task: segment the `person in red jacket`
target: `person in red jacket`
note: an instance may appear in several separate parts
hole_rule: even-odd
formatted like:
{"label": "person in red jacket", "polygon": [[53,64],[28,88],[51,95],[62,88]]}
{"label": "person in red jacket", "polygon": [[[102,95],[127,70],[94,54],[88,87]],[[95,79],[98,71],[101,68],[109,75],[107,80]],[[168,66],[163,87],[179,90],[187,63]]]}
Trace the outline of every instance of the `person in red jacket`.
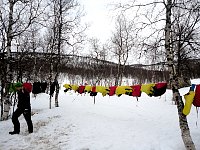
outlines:
{"label": "person in red jacket", "polygon": [[20,132],[20,123],[18,119],[21,114],[23,114],[24,117],[27,123],[29,133],[32,133],[33,131],[33,126],[31,118],[31,110],[30,97],[30,93],[21,85],[23,84],[19,82],[15,84],[15,86],[18,96],[18,101],[17,108],[13,114],[12,117],[12,122],[14,126],[14,131],[8,133],[12,135],[15,134],[19,134]]}

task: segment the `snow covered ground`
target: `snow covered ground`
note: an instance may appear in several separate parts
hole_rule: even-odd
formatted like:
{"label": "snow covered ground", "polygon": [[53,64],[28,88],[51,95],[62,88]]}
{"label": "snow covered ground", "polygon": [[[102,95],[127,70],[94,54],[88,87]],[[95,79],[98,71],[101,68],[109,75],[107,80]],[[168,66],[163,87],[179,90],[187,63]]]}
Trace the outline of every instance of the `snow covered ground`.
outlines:
{"label": "snow covered ground", "polygon": [[[81,95],[71,91],[64,93],[62,88],[59,95],[59,107],[55,108],[52,101],[52,109],[49,109],[49,95],[45,94],[40,94],[35,98],[31,97],[32,110],[34,114],[32,117],[34,128],[34,133],[28,134],[26,123],[22,115],[19,119],[21,124],[21,133],[18,135],[9,135],[8,132],[13,130],[13,125],[11,119],[0,122],[0,150],[184,150],[185,148],[181,138],[181,132],[179,126],[177,110],[176,106],[171,102],[172,94],[170,90],[160,97],[148,97],[144,92],[137,102],[136,98],[123,95],[121,97],[113,96],[108,96],[102,97],[101,93],[96,96],[96,102],[94,105],[94,98],[86,94]],[[188,121],[192,137],[197,149],[200,149],[200,120],[197,116],[196,108],[193,105],[191,111],[188,117]],[[190,88],[184,88],[179,90],[182,95],[186,94]],[[200,83],[199,80],[193,80],[193,83]]]}

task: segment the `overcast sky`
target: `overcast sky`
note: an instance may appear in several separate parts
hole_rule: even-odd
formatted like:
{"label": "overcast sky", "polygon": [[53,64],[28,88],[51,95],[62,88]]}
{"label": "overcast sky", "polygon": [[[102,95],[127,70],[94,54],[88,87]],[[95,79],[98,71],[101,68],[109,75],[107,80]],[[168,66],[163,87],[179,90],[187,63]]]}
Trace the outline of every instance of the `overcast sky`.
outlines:
{"label": "overcast sky", "polygon": [[88,23],[90,24],[90,28],[88,29],[87,34],[91,37],[95,37],[99,39],[104,42],[111,34],[111,31],[113,27],[113,23],[112,12],[110,9],[111,9],[109,5],[110,4],[114,1],[112,0],[79,0],[81,5],[83,5],[84,9],[86,13],[84,17],[82,19],[83,22]]}
{"label": "overcast sky", "polygon": [[[82,17],[82,22],[90,24],[90,26],[87,31],[86,33],[88,38],[92,38],[93,37],[99,39],[100,39],[101,43],[103,44],[107,43],[105,42],[110,39],[115,26],[115,18],[113,18],[117,16],[117,11],[114,11],[113,6],[113,4],[122,3],[129,3],[129,5],[131,1],[133,2],[133,0],[84,0],[79,0],[79,2],[84,8],[85,15],[86,16]],[[154,0],[139,0],[138,3],[148,3]],[[86,52],[83,53],[87,54],[86,53],[88,54],[89,52],[87,46],[85,45]],[[131,63],[133,63],[133,60],[130,58]],[[131,11],[131,13],[130,17],[133,13],[133,11]]]}
{"label": "overcast sky", "polygon": [[[84,7],[85,15],[82,19],[83,22],[88,23],[90,24],[90,28],[88,29],[87,34],[91,37],[95,37],[99,39],[103,42],[105,42],[111,35],[112,31],[114,27],[114,23],[115,21],[114,17],[118,16],[117,15],[115,10],[115,13],[113,9],[113,4],[122,3],[129,3],[134,0],[79,0],[80,4]],[[148,2],[153,0],[139,0],[139,3]]]}
{"label": "overcast sky", "polygon": [[[86,33],[88,38],[92,38],[93,37],[99,39],[102,44],[104,44],[110,39],[115,26],[115,18],[117,15],[113,8],[114,8],[113,5],[119,3],[126,3],[130,1],[131,0],[79,0],[79,2],[84,8],[85,15],[86,16],[82,17],[82,22],[90,24],[90,26]],[[91,53],[90,52],[90,47],[88,44],[86,44],[82,53],[87,54]],[[113,56],[111,61],[116,61],[114,60],[113,60]]]}

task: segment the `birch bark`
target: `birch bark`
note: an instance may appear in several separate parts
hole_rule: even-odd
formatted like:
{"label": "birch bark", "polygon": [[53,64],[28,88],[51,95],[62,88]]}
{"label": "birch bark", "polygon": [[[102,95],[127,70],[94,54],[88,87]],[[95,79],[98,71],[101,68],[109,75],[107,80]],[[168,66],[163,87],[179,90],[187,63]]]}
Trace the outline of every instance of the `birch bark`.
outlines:
{"label": "birch bark", "polygon": [[186,116],[182,113],[184,106],[182,99],[178,90],[178,78],[176,74],[175,68],[173,62],[173,55],[171,47],[171,41],[170,36],[172,22],[171,24],[171,14],[172,4],[172,0],[167,0],[166,9],[166,17],[165,36],[165,46],[167,57],[168,68],[170,75],[170,82],[173,93],[173,97],[175,102],[176,102],[178,111],[179,120],[179,124],[181,131],[182,138],[186,149],[189,150],[196,150],[195,146],[191,137],[189,128]]}

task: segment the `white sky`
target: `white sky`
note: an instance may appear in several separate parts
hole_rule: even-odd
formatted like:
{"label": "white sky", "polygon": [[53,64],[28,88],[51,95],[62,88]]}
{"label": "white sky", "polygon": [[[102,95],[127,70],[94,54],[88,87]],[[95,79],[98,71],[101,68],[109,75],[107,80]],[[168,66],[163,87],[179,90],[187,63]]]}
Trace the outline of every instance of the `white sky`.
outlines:
{"label": "white sky", "polygon": [[[114,23],[115,21],[114,17],[116,17],[117,16],[116,11],[113,10],[113,4],[126,3],[126,4],[131,2],[134,0],[79,0],[80,4],[84,7],[84,12],[85,10],[86,14],[82,19],[83,22],[91,24],[90,25],[90,27],[86,33],[90,36],[88,37],[95,37],[99,39],[103,42],[104,42],[112,35],[112,31],[114,27]],[[142,3],[146,3],[151,1],[153,0],[140,0],[137,2]]]}
{"label": "white sky", "polygon": [[83,5],[86,14],[82,19],[83,22],[88,23],[89,23],[90,27],[87,32],[87,33],[89,36],[90,37],[94,37],[99,39],[104,42],[111,34],[111,31],[113,27],[113,23],[112,14],[108,5],[108,4],[112,3],[113,0],[80,0],[80,4]]}
{"label": "white sky", "polygon": [[[79,3],[84,7],[85,15],[82,19],[82,23],[86,23],[90,25],[90,26],[86,32],[87,37],[90,38],[96,38],[100,40],[101,44],[106,44],[106,42],[110,40],[111,37],[115,27],[115,18],[116,18],[118,14],[115,14],[119,11],[115,10],[114,12],[114,4],[118,4],[120,3],[125,4],[129,4],[134,1],[132,0],[79,0]],[[134,54],[130,54],[134,56],[133,57],[129,57],[128,61],[130,64],[144,62],[144,58],[140,58],[140,60],[138,60],[139,54],[135,54],[133,51]],[[84,54],[89,54],[89,44],[85,45],[84,50],[83,49]],[[144,3],[143,4],[150,2],[154,0],[138,0],[138,4]],[[129,14],[130,12],[130,17],[134,16],[134,10],[131,9],[128,13]],[[114,61],[116,60],[111,60]]]}
{"label": "white sky", "polygon": [[[90,38],[96,38],[100,40],[101,44],[106,44],[107,42],[111,37],[114,30],[115,24],[115,18],[117,15],[113,8],[114,8],[113,5],[119,3],[126,3],[131,0],[79,0],[79,2],[84,8],[85,15],[86,16],[82,17],[82,23],[86,23],[90,25],[90,26],[86,32],[87,37]],[[89,50],[90,48],[89,44],[86,44],[84,50],[84,54],[90,54]],[[116,61],[114,60],[112,58],[112,61]]]}

